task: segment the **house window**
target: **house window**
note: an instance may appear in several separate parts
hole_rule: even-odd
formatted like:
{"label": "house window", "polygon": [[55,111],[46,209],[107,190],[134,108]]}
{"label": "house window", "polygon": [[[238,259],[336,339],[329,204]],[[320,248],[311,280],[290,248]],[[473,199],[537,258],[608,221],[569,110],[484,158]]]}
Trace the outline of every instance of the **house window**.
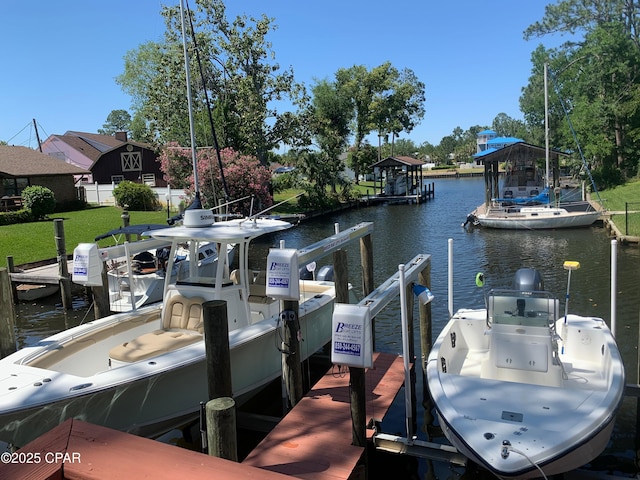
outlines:
{"label": "house window", "polygon": [[2,181],[2,195],[13,196],[19,196],[24,189],[29,185],[29,178],[3,178]]}
{"label": "house window", "polygon": [[140,171],[142,168],[142,159],[141,152],[121,152],[121,163],[123,172],[128,171]]}
{"label": "house window", "polygon": [[155,174],[142,174],[142,180],[143,184],[153,187],[155,187],[156,184],[155,179]]}
{"label": "house window", "polygon": [[112,183],[116,184],[116,185],[123,181],[124,179],[125,178],[121,175],[112,175],[111,178]]}

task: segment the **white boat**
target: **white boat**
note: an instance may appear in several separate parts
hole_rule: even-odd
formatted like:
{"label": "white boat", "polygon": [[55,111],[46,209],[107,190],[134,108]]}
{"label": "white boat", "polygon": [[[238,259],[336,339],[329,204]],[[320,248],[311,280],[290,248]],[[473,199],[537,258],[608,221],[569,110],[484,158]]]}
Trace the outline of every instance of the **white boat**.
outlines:
{"label": "white boat", "polygon": [[[108,291],[111,312],[122,312],[134,310],[148,304],[162,301],[170,243],[155,239],[144,239],[128,243],[119,243],[113,246],[100,249],[101,258],[105,261],[107,269]],[[207,269],[210,277],[217,267],[218,251],[215,243],[204,243],[199,245],[196,255],[198,269],[204,274]],[[120,241],[121,235],[133,235],[140,236],[155,229],[167,227],[160,225],[133,225],[108,232],[95,238],[96,241],[111,236]],[[189,271],[190,253],[188,249],[180,246],[176,251],[170,281],[174,282]],[[229,264],[234,261],[234,245],[228,245],[226,252]]]}
{"label": "white boat", "polygon": [[508,171],[501,189],[499,198],[493,198],[469,214],[463,226],[469,223],[475,226],[500,229],[550,229],[584,227],[590,226],[600,218],[601,212],[587,201],[573,202],[560,202],[560,188],[554,188],[555,199],[551,199],[550,156],[548,121],[547,67],[545,63],[544,68],[545,117],[545,174],[543,178],[534,162],[530,161],[519,164],[515,162],[512,171]]}
{"label": "white boat", "polygon": [[[601,453],[609,440],[625,385],[624,366],[614,338],[603,319],[569,314],[559,315],[559,301],[544,289],[540,275],[534,269],[522,269],[515,273],[513,290],[490,290],[487,299],[487,309],[459,309],[439,335],[428,357],[426,371],[428,386],[441,427],[446,437],[463,455],[500,478],[536,478],[563,473],[585,465]],[[566,262],[570,280],[571,271],[580,265],[576,262]]]}
{"label": "white boat", "polygon": [[522,206],[518,205],[507,205],[500,203],[495,203],[489,206],[483,205],[479,207],[471,214],[468,220],[483,227],[500,229],[529,230],[587,227],[596,222],[601,217],[601,212],[587,204],[580,202],[578,208],[574,209],[569,205],[554,206],[550,204]]}
{"label": "white boat", "polygon": [[[230,244],[239,245],[239,271],[230,272],[227,261],[218,262],[214,278],[201,277],[194,268],[189,277],[165,285],[164,302],[129,312],[118,313],[63,331],[0,360],[0,441],[17,446],[22,446],[68,418],[75,418],[121,430],[151,436],[172,428],[199,410],[199,402],[208,400],[205,345],[203,337],[202,303],[214,299],[227,301],[233,394],[238,405],[266,384],[280,376],[282,370],[281,335],[279,321],[280,303],[265,293],[264,272],[252,276],[248,268],[248,252],[251,239],[288,228],[292,225],[280,220],[254,218],[220,222],[199,228],[186,226],[171,227],[149,233],[156,239],[171,243],[173,253],[183,242],[217,242],[223,249]],[[299,310],[301,359],[306,359],[330,341],[335,288],[333,281],[299,280]],[[90,264],[83,261],[74,266],[74,274],[91,276]]]}

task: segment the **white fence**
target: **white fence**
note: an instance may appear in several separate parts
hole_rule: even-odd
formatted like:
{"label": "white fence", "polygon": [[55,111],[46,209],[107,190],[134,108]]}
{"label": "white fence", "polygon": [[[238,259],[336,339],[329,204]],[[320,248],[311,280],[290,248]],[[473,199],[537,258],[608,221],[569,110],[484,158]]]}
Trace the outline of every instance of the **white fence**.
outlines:
{"label": "white fence", "polygon": [[[85,184],[81,185],[85,190],[85,199],[87,203],[101,205],[107,205],[116,206],[116,201],[113,195],[113,191],[116,187],[116,183],[108,184],[101,184],[96,183],[92,184]],[[178,209],[181,202],[188,204],[190,200],[183,189],[172,189],[169,186],[165,187],[151,187],[161,205],[165,208],[168,204],[171,209]]]}

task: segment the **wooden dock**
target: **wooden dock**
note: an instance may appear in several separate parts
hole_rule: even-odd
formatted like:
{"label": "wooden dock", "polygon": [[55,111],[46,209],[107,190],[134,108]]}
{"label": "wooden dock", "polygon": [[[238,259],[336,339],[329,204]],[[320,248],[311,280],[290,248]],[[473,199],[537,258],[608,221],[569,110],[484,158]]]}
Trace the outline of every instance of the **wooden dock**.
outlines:
{"label": "wooden dock", "polygon": [[[338,371],[335,366],[325,375],[244,460],[243,464],[304,479],[347,479],[356,471],[364,451],[363,447],[352,446],[352,428],[348,371]],[[367,393],[367,419],[383,418],[404,382],[404,371],[402,358],[392,354],[376,353],[374,357],[374,366],[366,371],[365,382]],[[367,438],[372,438],[374,430],[367,429]]]}
{"label": "wooden dock", "polygon": [[[242,479],[278,480],[292,476],[308,479],[353,479],[365,448],[351,446],[351,429],[349,379],[349,371],[335,367],[328,371],[313,388],[241,464],[73,419],[67,421],[22,448],[11,457],[0,462],[0,478],[102,480],[117,478],[145,478],[164,479],[187,478],[194,480],[215,478],[219,480]],[[394,354],[374,354],[374,367],[366,371],[365,380],[367,391],[367,418],[382,418],[388,410],[404,381],[403,361]],[[374,430],[367,430],[367,437],[371,437]]]}
{"label": "wooden dock", "polygon": [[0,463],[0,478],[8,479],[55,480],[100,480],[140,478],[152,478],[156,480],[183,478],[194,480],[216,479],[221,480],[249,479],[282,480],[288,478],[282,475],[163,443],[73,419],[69,419],[24,447],[10,457],[3,457]]}

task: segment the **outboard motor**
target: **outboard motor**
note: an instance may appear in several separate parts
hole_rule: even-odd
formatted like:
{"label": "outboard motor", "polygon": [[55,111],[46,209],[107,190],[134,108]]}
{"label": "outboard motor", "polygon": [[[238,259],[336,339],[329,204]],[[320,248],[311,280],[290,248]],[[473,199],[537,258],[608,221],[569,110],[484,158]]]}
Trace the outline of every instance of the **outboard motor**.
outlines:
{"label": "outboard motor", "polygon": [[514,276],[513,283],[513,289],[525,292],[544,291],[544,283],[542,277],[538,271],[532,268],[522,268],[517,270]]}
{"label": "outboard motor", "polygon": [[333,281],[334,277],[334,271],[333,266],[329,265],[323,265],[319,270],[316,275],[316,279],[319,281]]}

